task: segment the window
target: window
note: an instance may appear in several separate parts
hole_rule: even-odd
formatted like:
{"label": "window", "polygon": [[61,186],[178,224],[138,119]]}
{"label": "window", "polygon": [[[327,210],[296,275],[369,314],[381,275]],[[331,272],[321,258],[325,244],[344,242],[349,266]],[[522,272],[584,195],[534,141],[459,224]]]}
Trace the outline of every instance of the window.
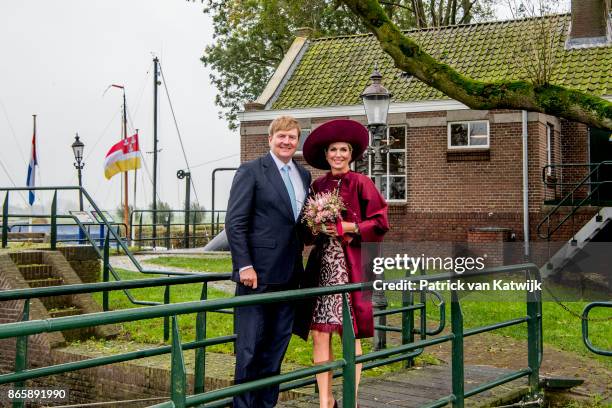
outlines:
{"label": "window", "polygon": [[302,156],[303,154],[303,146],[305,142],[305,141],[308,137],[310,135],[311,131],[310,129],[301,129],[301,131],[298,146],[296,150],[296,154]]}
{"label": "window", "polygon": [[554,128],[552,124],[546,124],[546,138],[547,142],[546,146],[547,164],[548,166],[546,172],[548,176],[552,176],[552,156],[553,158]]}
{"label": "window", "polygon": [[489,148],[489,121],[471,121],[469,122],[456,122],[448,123],[448,149],[463,148]]}
{"label": "window", "polygon": [[[382,165],[385,172],[382,176],[382,185],[381,194],[390,202],[401,202],[406,200],[406,136],[407,130],[406,126],[389,126],[387,129],[387,137],[383,142],[387,143],[391,139],[392,143],[388,152],[382,156]],[[362,159],[355,162],[354,167],[355,171],[368,175],[374,181],[373,169],[374,165],[374,158],[365,154]],[[370,145],[372,136],[370,134]]]}

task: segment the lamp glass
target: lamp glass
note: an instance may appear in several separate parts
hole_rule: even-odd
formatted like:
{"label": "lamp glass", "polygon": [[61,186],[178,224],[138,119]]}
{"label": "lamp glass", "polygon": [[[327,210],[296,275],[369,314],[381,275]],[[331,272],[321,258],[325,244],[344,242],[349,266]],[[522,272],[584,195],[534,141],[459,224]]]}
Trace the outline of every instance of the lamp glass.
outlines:
{"label": "lamp glass", "polygon": [[387,124],[387,117],[389,109],[390,101],[389,95],[374,95],[365,95],[363,98],[363,103],[365,108],[368,124],[372,125],[377,124]]}
{"label": "lamp glass", "polygon": [[76,162],[80,162],[82,160],[83,156],[84,145],[77,137],[77,139],[72,145],[72,147]]}

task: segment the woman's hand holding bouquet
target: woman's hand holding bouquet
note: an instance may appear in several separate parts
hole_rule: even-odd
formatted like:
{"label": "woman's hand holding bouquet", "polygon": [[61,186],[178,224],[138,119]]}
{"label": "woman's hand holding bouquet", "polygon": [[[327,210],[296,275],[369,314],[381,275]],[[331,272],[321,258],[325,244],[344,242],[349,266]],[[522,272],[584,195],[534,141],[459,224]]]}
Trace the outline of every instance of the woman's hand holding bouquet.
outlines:
{"label": "woman's hand holding bouquet", "polygon": [[332,236],[342,235],[342,220],[341,213],[345,208],[342,198],[334,192],[321,192],[309,197],[305,204],[303,219],[314,235],[321,233]]}

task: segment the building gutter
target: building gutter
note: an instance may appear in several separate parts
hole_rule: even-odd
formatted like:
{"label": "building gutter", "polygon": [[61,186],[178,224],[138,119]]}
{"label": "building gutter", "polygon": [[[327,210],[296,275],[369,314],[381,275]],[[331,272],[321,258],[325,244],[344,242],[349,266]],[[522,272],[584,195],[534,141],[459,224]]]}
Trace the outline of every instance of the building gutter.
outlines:
{"label": "building gutter", "polygon": [[524,251],[525,261],[530,260],[530,246],[529,223],[529,206],[528,163],[528,114],[526,110],[522,110],[522,163],[523,167],[522,171],[523,191],[523,219],[524,241]]}
{"label": "building gutter", "polygon": [[[289,115],[296,118],[333,117],[363,116],[365,113],[363,104],[355,105],[318,107],[287,109],[244,111],[238,113],[238,120],[242,122],[270,120],[282,115]],[[437,100],[410,102],[390,103],[389,114],[398,113],[424,112],[458,110],[465,110],[469,109],[465,104],[449,99]]]}

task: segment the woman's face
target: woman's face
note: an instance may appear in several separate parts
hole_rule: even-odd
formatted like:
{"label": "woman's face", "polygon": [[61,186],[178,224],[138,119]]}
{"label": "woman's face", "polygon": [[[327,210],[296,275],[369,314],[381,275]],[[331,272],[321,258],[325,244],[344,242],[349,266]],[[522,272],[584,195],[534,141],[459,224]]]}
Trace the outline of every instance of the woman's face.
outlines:
{"label": "woman's face", "polygon": [[331,169],[340,172],[345,172],[349,170],[349,164],[351,160],[352,153],[350,144],[343,142],[337,142],[329,145],[326,151],[326,160],[330,165]]}

